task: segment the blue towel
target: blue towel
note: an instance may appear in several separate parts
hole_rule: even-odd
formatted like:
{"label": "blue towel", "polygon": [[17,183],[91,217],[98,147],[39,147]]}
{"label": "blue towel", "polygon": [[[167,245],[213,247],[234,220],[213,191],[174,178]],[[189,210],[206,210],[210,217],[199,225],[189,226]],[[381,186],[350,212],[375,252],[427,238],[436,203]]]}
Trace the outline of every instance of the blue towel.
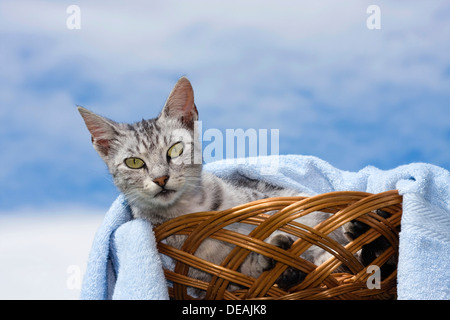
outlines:
{"label": "blue towel", "polygon": [[81,294],[81,299],[92,300],[108,300],[113,299],[124,300],[128,299],[145,300],[159,300],[168,299],[168,292],[160,257],[156,249],[155,239],[151,225],[148,221],[141,219],[132,219],[131,212],[124,197],[120,195],[115,201],[107,213],[102,224],[95,235],[88,261],[87,269],[83,279]]}
{"label": "blue towel", "polygon": [[[416,163],[401,166],[391,170],[382,170],[369,166],[357,172],[342,171],[315,157],[295,155],[287,155],[242,159],[230,159],[207,164],[203,168],[222,177],[231,177],[237,173],[253,179],[261,179],[277,185],[313,195],[335,191],[361,191],[376,193],[397,189],[403,196],[403,211],[398,270],[398,299],[450,299],[450,174],[447,170],[430,164]],[[161,260],[158,256],[150,223],[143,220],[131,220],[130,213],[122,196],[119,196],[110,209],[95,237],[83,283],[81,299],[167,299],[167,287],[163,277]]]}

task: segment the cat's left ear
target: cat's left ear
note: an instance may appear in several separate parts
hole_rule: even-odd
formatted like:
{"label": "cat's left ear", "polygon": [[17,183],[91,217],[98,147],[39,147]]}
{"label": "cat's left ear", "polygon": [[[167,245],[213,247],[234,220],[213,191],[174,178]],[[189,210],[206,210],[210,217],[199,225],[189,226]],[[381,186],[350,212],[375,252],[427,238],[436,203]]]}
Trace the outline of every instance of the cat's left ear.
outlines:
{"label": "cat's left ear", "polygon": [[178,81],[171,92],[161,113],[160,117],[168,117],[175,118],[179,120],[189,128],[192,129],[194,128],[194,122],[198,120],[198,112],[194,102],[194,94],[192,86],[190,82],[186,77],[181,77]]}

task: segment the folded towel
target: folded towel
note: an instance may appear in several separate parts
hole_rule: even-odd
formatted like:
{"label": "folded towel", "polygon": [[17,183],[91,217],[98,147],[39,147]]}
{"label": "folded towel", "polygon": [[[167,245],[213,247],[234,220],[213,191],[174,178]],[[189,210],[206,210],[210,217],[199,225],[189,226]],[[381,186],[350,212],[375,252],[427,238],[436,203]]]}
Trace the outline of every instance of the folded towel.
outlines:
{"label": "folded towel", "polygon": [[95,236],[88,261],[88,265],[83,281],[81,295],[81,299],[92,300],[120,299],[159,300],[168,299],[168,292],[160,258],[156,248],[155,240],[151,225],[148,221],[141,219],[132,220],[131,212],[124,197],[120,195],[111,206]]}
{"label": "folded towel", "polygon": [[[222,177],[242,175],[252,179],[260,179],[279,186],[294,189],[304,193],[317,194],[335,191],[361,191],[376,193],[396,189],[404,196],[403,203],[404,208],[400,238],[400,247],[398,271],[398,299],[450,299],[450,174],[447,170],[430,164],[418,163],[409,164],[385,171],[369,166],[357,172],[342,171],[315,157],[295,155],[250,158],[245,160],[230,159],[207,164],[203,168]],[[132,220],[124,199],[121,195],[113,204],[96,235],[89,259],[87,271],[83,283],[81,299],[109,299],[113,298],[146,299],[167,299],[167,287],[163,277],[161,261],[157,254],[155,242],[150,223],[143,220]]]}

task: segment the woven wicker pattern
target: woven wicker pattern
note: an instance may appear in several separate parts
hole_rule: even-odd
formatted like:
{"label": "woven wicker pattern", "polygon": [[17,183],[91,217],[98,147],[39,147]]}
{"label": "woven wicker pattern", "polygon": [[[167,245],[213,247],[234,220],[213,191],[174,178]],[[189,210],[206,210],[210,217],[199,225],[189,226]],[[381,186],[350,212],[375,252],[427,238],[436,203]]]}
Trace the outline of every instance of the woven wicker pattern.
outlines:
{"label": "woven wicker pattern", "polygon": [[[377,194],[359,192],[335,192],[309,197],[288,197],[263,199],[218,212],[204,212],[185,215],[169,221],[154,229],[159,251],[175,260],[176,264],[173,271],[165,270],[165,277],[174,283],[169,293],[171,297],[177,299],[190,299],[187,290],[187,286],[199,288],[206,291],[206,299],[391,299],[396,297],[396,270],[381,281],[381,289],[369,289],[366,283],[371,274],[354,256],[363,246],[383,235],[391,245],[370,264],[381,266],[393,256],[398,255],[398,228],[400,224],[402,209],[402,197],[395,190]],[[204,239],[208,237],[231,243],[236,246],[221,264],[217,265],[196,257],[194,253]],[[236,271],[251,251],[256,252],[272,258],[277,261],[275,267],[255,279]],[[344,247],[326,235],[354,219],[369,225],[369,230]],[[289,265],[306,273],[306,278],[299,284],[286,291],[273,284]],[[281,230],[298,238],[289,250],[284,250],[263,241],[275,230]],[[299,256],[314,244],[330,252],[333,256],[321,265],[317,266]],[[331,217],[312,229],[293,220],[315,211],[320,211],[332,213]],[[248,235],[239,234],[223,228],[228,225],[237,222],[251,224],[257,227]],[[187,239],[181,249],[172,248],[160,241],[173,234],[186,235]],[[188,267],[198,268],[211,274],[212,278],[209,283],[188,277]],[[230,282],[241,285],[243,289],[231,292],[227,289]],[[332,273],[343,264],[349,269],[350,273]],[[392,215],[385,219],[375,213],[378,208]]]}

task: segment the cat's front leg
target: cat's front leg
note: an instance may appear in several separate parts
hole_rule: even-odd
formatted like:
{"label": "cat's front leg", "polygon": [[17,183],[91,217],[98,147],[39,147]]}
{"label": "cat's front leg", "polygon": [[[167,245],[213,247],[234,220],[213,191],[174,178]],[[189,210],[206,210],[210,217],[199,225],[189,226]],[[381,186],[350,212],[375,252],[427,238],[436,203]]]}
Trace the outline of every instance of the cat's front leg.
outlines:
{"label": "cat's front leg", "polygon": [[[360,262],[365,266],[372,264],[374,260],[382,254],[385,250],[391,246],[390,242],[383,236],[380,237],[369,243],[362,246],[360,257]],[[344,233],[350,242],[351,241],[357,238],[369,230],[371,228],[366,224],[357,220],[353,220],[344,225]],[[397,256],[393,255],[385,264],[381,266],[381,274],[383,280],[385,278],[389,275],[396,269],[397,263]],[[377,215],[385,219],[389,218],[391,214],[385,211],[379,209],[375,211]]]}
{"label": "cat's front leg", "polygon": [[[258,277],[265,271],[273,269],[276,264],[276,260],[253,252],[247,258],[241,266],[241,272],[254,277]],[[306,275],[301,271],[292,267],[288,267],[278,278],[275,283],[282,289],[287,289],[301,282]],[[294,242],[293,238],[281,232],[275,232],[265,241],[268,243],[278,247],[284,250],[288,250]]]}
{"label": "cat's front leg", "polygon": [[[292,267],[288,267],[279,277],[275,282],[279,287],[283,289],[287,289],[291,287],[296,284],[300,283],[305,278],[306,274],[298,269]],[[284,250],[288,250],[292,245],[294,243],[294,239],[286,234],[280,232],[272,234],[272,236],[268,238],[267,242]],[[276,260],[267,257],[259,254],[259,262],[263,267],[265,271],[270,270],[275,267]]]}

